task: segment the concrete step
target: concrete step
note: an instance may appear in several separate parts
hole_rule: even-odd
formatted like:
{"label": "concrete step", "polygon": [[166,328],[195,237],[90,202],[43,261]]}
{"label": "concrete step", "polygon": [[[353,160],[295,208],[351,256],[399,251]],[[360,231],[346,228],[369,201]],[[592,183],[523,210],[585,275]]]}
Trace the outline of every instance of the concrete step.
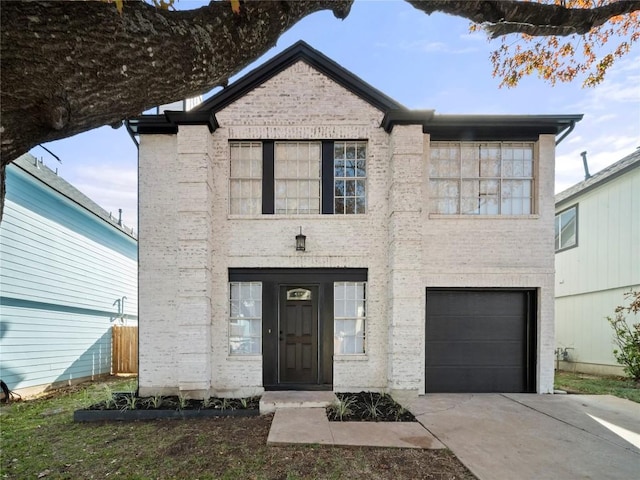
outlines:
{"label": "concrete step", "polygon": [[324,408],[333,403],[337,403],[337,398],[333,392],[327,391],[268,391],[263,394],[260,401],[260,413],[263,414],[275,412],[277,409],[292,408]]}

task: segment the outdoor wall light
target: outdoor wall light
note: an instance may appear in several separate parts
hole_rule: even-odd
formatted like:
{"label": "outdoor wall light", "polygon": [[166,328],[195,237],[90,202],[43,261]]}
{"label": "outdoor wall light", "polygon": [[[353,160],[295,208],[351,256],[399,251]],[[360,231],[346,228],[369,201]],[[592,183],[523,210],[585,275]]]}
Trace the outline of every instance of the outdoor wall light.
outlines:
{"label": "outdoor wall light", "polygon": [[302,234],[302,227],[300,227],[300,233],[295,237],[296,243],[296,251],[305,251],[306,249],[306,236]]}

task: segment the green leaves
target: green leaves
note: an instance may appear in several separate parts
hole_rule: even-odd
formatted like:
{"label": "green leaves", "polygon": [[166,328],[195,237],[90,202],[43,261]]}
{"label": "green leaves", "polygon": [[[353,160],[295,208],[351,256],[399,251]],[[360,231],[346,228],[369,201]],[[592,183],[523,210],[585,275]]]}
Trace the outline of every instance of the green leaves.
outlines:
{"label": "green leaves", "polygon": [[606,317],[614,332],[614,342],[618,348],[612,351],[617,362],[622,365],[626,374],[638,383],[640,383],[640,323],[631,324],[625,317],[625,313],[632,313],[635,315],[640,309],[640,291],[629,291],[624,297],[631,300],[630,306],[618,306],[615,310],[615,317]]}

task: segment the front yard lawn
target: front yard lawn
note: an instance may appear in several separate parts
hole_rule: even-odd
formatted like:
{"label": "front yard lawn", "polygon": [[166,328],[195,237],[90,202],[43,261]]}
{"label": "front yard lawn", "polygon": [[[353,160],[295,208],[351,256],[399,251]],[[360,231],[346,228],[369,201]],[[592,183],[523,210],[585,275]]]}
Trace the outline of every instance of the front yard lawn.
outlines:
{"label": "front yard lawn", "polygon": [[556,371],[555,380],[555,388],[566,391],[570,393],[593,394],[597,394],[601,395],[608,394],[627,399],[640,403],[640,387],[634,382],[626,378],[620,377],[596,376],[594,375]]}
{"label": "front yard lawn", "polygon": [[72,421],[73,411],[103,400],[114,391],[132,390],[132,382],[111,381],[106,389],[104,384],[95,383],[67,389],[48,398],[0,406],[0,448],[1,454],[0,479],[42,478],[46,479],[101,479],[113,477],[127,479],[171,479],[175,478],[210,479],[400,479],[471,479],[475,478],[449,450],[391,449],[385,448],[349,448],[311,445],[267,447],[266,442],[272,419],[271,415],[246,418],[214,418],[191,420],[160,420],[128,423],[76,423]]}

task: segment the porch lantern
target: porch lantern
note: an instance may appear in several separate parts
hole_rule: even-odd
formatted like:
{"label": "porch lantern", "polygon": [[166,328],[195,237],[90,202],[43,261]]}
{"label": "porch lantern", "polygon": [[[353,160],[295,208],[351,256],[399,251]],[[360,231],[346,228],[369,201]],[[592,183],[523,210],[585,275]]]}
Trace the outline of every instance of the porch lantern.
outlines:
{"label": "porch lantern", "polygon": [[300,233],[295,237],[296,243],[296,251],[305,251],[306,247],[306,236],[302,234],[302,227],[300,227]]}

